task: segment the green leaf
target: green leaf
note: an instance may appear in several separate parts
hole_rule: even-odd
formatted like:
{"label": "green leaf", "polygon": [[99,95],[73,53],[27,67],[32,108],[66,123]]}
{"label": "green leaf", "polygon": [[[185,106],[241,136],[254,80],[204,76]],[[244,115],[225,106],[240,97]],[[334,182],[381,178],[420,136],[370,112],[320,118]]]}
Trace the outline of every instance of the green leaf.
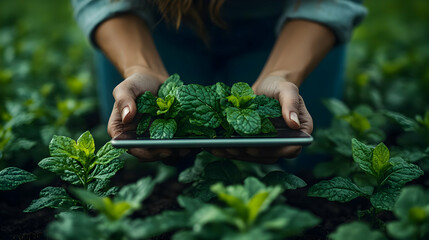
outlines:
{"label": "green leaf", "polygon": [[339,117],[337,116],[342,116],[350,114],[350,110],[344,103],[339,100],[334,98],[329,98],[331,99],[325,99],[322,101],[323,103],[334,116]]}
{"label": "green leaf", "polygon": [[[239,188],[231,186],[229,188],[225,188],[222,183],[219,183],[214,185],[210,188],[212,192],[216,193],[216,194],[220,200],[224,202],[230,207],[234,209],[239,217],[244,220],[248,218],[248,209],[246,205],[246,201],[248,197],[248,194],[244,195],[243,195],[238,192],[242,192],[244,191],[243,187]],[[237,190],[239,189],[242,191],[234,191]]]}
{"label": "green leaf", "polygon": [[47,207],[54,208],[69,209],[73,207],[77,206],[78,202],[72,198],[67,194],[66,190],[60,187],[47,187],[42,189],[39,195],[40,198],[32,201],[29,207],[27,207],[23,212],[34,212]]}
{"label": "green leaf", "polygon": [[124,160],[120,159],[114,159],[107,164],[100,164],[95,166],[94,170],[90,173],[89,178],[91,179],[95,179],[104,180],[109,179],[115,175],[117,171],[124,167]]}
{"label": "green leaf", "polygon": [[315,197],[320,197],[325,198],[331,201],[346,202],[350,201],[355,198],[362,196],[370,195],[373,189],[365,188],[360,188],[350,180],[346,178],[339,177],[335,177],[334,179],[322,181],[314,185],[309,189],[308,196]]}
{"label": "green leaf", "polygon": [[81,181],[84,173],[84,170],[80,164],[75,160],[71,158],[59,157],[49,157],[42,160],[38,163],[39,167],[40,167],[49,171],[59,174],[60,176],[63,180],[71,182],[73,184],[77,184],[76,181],[76,177],[72,177],[74,175],[78,177]]}
{"label": "green leaf", "polygon": [[231,87],[228,86],[222,82],[217,82],[217,83],[211,86],[211,89],[215,91],[219,97],[220,98],[225,98],[231,95]]}
{"label": "green leaf", "polygon": [[203,226],[209,223],[213,223],[230,222],[233,220],[231,216],[225,211],[219,207],[214,205],[203,205],[202,207],[193,212],[189,222],[193,228],[194,232],[198,232],[202,230]]}
{"label": "green leaf", "polygon": [[151,119],[151,115],[147,114],[143,114],[137,127],[136,132],[139,135],[143,135],[144,133],[148,128],[150,124]]}
{"label": "green leaf", "polygon": [[20,185],[24,183],[35,181],[37,178],[35,175],[24,170],[14,167],[7,167],[9,168],[2,169],[0,172],[0,190],[11,190],[16,188]]}
{"label": "green leaf", "polygon": [[102,213],[109,219],[114,221],[118,220],[127,215],[131,212],[132,208],[131,204],[125,201],[118,201],[112,202],[111,198],[105,197],[100,197],[95,194],[83,189],[73,189],[74,194],[76,194],[80,199],[86,203],[91,205],[98,211]]}
{"label": "green leaf", "polygon": [[77,146],[79,149],[80,150],[84,152],[86,156],[90,156],[93,154],[94,154],[95,149],[95,145],[94,140],[90,132],[89,131],[85,131],[78,139],[77,142]]}
{"label": "green leaf", "polygon": [[153,116],[156,116],[156,111],[157,113],[158,107],[156,101],[156,99],[152,94],[150,91],[146,91],[145,93],[139,96],[136,100],[136,102],[139,114],[140,113],[145,113],[149,114]]}
{"label": "green leaf", "polygon": [[239,97],[250,96],[254,97],[255,95],[252,89],[247,83],[243,82],[239,82],[234,84],[233,85],[231,88],[231,94],[234,96]]}
{"label": "green leaf", "polygon": [[227,100],[231,103],[232,103],[234,107],[239,108],[240,108],[240,102],[239,98],[233,95],[229,96],[228,95]]}
{"label": "green leaf", "polygon": [[185,118],[180,119],[175,136],[190,136],[194,135],[195,136],[205,136],[209,138],[213,138],[216,137],[216,131],[213,129],[208,127],[200,126],[195,125],[189,122],[189,118],[185,117]]}
{"label": "green leaf", "polygon": [[422,176],[425,173],[417,165],[410,163],[407,162],[401,158],[395,157],[396,158],[391,158],[389,162],[393,165],[391,168],[386,171],[384,181],[380,184],[387,184],[391,186],[397,187],[401,187],[402,186],[406,183]]}
{"label": "green leaf", "polygon": [[418,123],[412,119],[407,117],[404,115],[399,113],[388,111],[386,111],[385,114],[387,116],[395,121],[406,131],[408,131],[413,132],[418,130]]}
{"label": "green leaf", "polygon": [[83,239],[88,240],[92,240],[107,239],[108,237],[105,231],[101,230],[96,226],[101,225],[96,220],[81,212],[63,212],[58,214],[56,220],[50,223],[47,228],[46,233],[49,239],[58,240],[79,240]]}
{"label": "green leaf", "polygon": [[197,199],[185,196],[179,195],[177,199],[178,202],[181,207],[185,209],[189,212],[193,212],[202,207],[203,205],[204,207],[204,203]]}
{"label": "green leaf", "polygon": [[160,235],[160,234],[169,232],[187,227],[189,223],[189,214],[185,212],[164,211],[161,214],[147,217],[143,220],[139,219],[131,222],[129,228],[133,230],[128,233],[132,239],[148,239]]}
{"label": "green leaf", "polygon": [[157,105],[159,109],[158,111],[157,109],[157,115],[161,115],[166,113],[170,108],[173,104],[175,97],[171,95],[168,95],[165,100],[162,98],[157,98],[156,103],[157,101]]}
{"label": "green leaf", "polygon": [[201,126],[215,128],[219,127],[222,120],[222,116],[219,112],[220,108],[219,103],[219,98],[216,93],[209,87],[204,87],[200,85],[194,84],[190,84],[182,87],[178,90],[178,98],[181,105],[183,111],[191,113],[192,117],[190,119],[191,123]]}
{"label": "green leaf", "polygon": [[395,203],[400,193],[400,188],[396,187],[392,187],[387,185],[383,185],[385,186],[382,186],[373,193],[370,198],[371,204],[376,208],[386,210],[392,210]]}
{"label": "green leaf", "polygon": [[261,132],[264,133],[277,133],[277,131],[275,127],[272,123],[268,118],[263,118],[261,122]]}
{"label": "green leaf", "polygon": [[146,177],[141,179],[135,183],[127,185],[121,188],[116,197],[115,196],[115,201],[121,201],[128,202],[132,207],[136,209],[140,207],[141,206],[141,202],[148,197],[151,193],[153,189],[155,184],[151,179],[150,177]]}
{"label": "green leaf", "polygon": [[177,129],[177,124],[175,120],[173,119],[156,119],[152,124],[149,130],[150,132],[150,138],[153,139],[172,139]]}
{"label": "green leaf", "polygon": [[226,109],[227,117],[227,121],[231,124],[235,131],[241,135],[255,135],[261,133],[261,119],[259,115],[255,110],[247,109],[240,109],[233,107],[229,107]]}
{"label": "green leaf", "polygon": [[160,88],[158,92],[158,97],[165,99],[168,95],[171,95],[176,96],[177,94],[177,88],[181,87],[183,84],[183,83],[180,79],[180,77],[177,73],[172,75],[160,86]]}
{"label": "green leaf", "polygon": [[166,98],[168,101],[169,102],[173,101],[172,102],[171,106],[169,107],[167,112],[165,114],[165,118],[174,118],[178,115],[181,110],[181,106],[179,102],[174,96],[170,95],[169,94]]}
{"label": "green leaf", "polygon": [[253,222],[255,221],[258,216],[260,212],[260,211],[264,210],[262,206],[264,205],[264,203],[268,197],[270,193],[263,191],[253,195],[253,196],[249,201],[247,204],[247,208],[249,209],[248,221],[252,223]]}
{"label": "green leaf", "polygon": [[383,233],[377,230],[371,230],[369,226],[365,223],[359,222],[351,222],[353,223],[349,223],[341,225],[340,225],[334,233],[329,234],[329,238],[333,240],[347,240],[351,239],[356,240],[383,240],[387,239],[383,234]]}
{"label": "green leaf", "polygon": [[269,186],[273,186],[278,185],[282,187],[282,188],[286,190],[290,190],[304,187],[307,185],[305,181],[298,177],[292,174],[281,171],[271,171],[266,175],[262,178],[262,182]]}
{"label": "green leaf", "polygon": [[418,235],[419,230],[417,226],[407,221],[395,221],[387,223],[386,228],[389,235],[395,239],[425,239],[423,238],[416,238]]}
{"label": "green leaf", "polygon": [[373,172],[372,165],[372,160],[371,162],[373,148],[370,147],[361,142],[354,138],[352,140],[352,144],[353,158],[356,163],[358,163],[361,169],[368,174],[374,176],[378,176]]}
{"label": "green leaf", "polygon": [[54,135],[49,145],[50,155],[53,157],[70,157],[76,159],[78,159],[78,150],[76,142],[72,139],[68,137],[62,136],[58,136]]}
{"label": "green leaf", "polygon": [[352,128],[360,133],[362,133],[370,129],[371,127],[371,125],[368,119],[365,117],[356,112],[353,112],[352,114],[344,116],[343,116],[339,119],[342,119],[348,123],[349,123]]}
{"label": "green leaf", "polygon": [[111,143],[109,142],[108,142],[100,149],[98,151],[96,155],[95,165],[96,164],[107,164],[113,160],[119,157],[126,152],[126,149],[118,148],[113,147]]}
{"label": "green leaf", "polygon": [[387,169],[391,167],[391,165],[389,161],[390,156],[389,153],[389,149],[382,143],[380,143],[374,148],[372,156],[372,169],[375,174],[378,180],[383,174],[384,174]]}
{"label": "green leaf", "polygon": [[285,205],[280,205],[269,208],[267,212],[261,215],[254,225],[259,226],[268,231],[276,233],[276,236],[282,237],[282,239],[293,236],[298,236],[306,230],[316,226],[322,221],[310,212],[301,210]]}
{"label": "green leaf", "polygon": [[[421,207],[429,205],[429,194],[425,192],[421,186],[410,186],[408,187],[404,187],[401,192],[399,197],[395,204],[394,208],[394,212],[396,216],[400,219],[408,219],[410,211],[413,207]],[[429,215],[428,218],[429,220]]]}
{"label": "green leaf", "polygon": [[281,112],[281,108],[280,104],[276,99],[268,97],[264,95],[257,95],[251,102],[252,104],[256,104],[257,106],[257,111],[261,117],[277,118],[282,116]]}

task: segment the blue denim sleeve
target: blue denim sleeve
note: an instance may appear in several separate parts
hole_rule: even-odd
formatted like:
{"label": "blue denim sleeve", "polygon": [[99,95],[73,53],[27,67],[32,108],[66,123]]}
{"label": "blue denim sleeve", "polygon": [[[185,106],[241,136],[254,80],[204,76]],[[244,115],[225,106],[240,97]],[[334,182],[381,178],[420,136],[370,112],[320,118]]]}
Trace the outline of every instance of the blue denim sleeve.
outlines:
{"label": "blue denim sleeve", "polygon": [[336,44],[340,44],[349,41],[351,37],[353,29],[363,20],[367,13],[366,8],[362,5],[362,1],[356,0],[302,0],[300,1],[295,0],[291,1],[287,1],[285,10],[280,18],[275,32],[279,33],[285,22],[291,19],[303,19],[320,23],[330,28],[333,32],[336,38]]}
{"label": "blue denim sleeve", "polygon": [[135,14],[139,16],[150,26],[153,22],[153,17],[149,8],[147,1],[139,0],[72,0],[72,4],[74,12],[74,15],[78,24],[90,41],[93,46],[97,47],[93,37],[93,33],[97,26],[105,20],[114,16],[121,13],[130,12]]}

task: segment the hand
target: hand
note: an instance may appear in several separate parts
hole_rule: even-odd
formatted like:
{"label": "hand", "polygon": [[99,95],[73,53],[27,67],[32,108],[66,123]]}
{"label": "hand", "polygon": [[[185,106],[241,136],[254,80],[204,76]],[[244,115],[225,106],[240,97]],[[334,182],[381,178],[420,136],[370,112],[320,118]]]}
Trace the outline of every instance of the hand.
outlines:
{"label": "hand", "polygon": [[[288,81],[285,77],[279,76],[271,75],[254,84],[252,87],[255,93],[259,95],[263,94],[269,97],[273,97],[279,101],[282,107],[282,115],[288,127],[294,129],[298,129],[309,134],[311,134],[313,130],[313,121],[306,107],[302,97],[300,96],[298,87],[293,83]],[[213,149],[212,153],[217,156],[240,160],[269,164],[277,162],[278,158],[292,158],[298,156],[302,148],[301,146],[284,146],[286,147],[266,148],[241,148],[219,149]]]}
{"label": "hand", "polygon": [[[162,83],[162,81],[168,77],[158,76],[154,74],[143,72],[139,72],[131,75],[114,88],[113,94],[115,101],[111,115],[108,124],[108,133],[112,138],[119,135],[121,132],[136,130],[140,118],[140,114],[138,114],[135,99],[146,91],[151,91],[155,96],[159,88]],[[188,149],[179,150],[165,149],[155,149],[133,148],[128,150],[129,153],[144,161],[155,161],[160,160],[167,163],[174,163],[180,157],[182,157],[192,152]]]}

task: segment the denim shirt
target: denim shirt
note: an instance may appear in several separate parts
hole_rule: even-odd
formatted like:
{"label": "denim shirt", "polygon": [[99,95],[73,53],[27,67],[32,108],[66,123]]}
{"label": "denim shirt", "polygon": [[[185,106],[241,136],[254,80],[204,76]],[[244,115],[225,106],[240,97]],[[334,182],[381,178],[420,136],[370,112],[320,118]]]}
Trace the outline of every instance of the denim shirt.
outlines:
{"label": "denim shirt", "polygon": [[[274,32],[278,33],[285,22],[291,19],[302,19],[316,22],[324,25],[331,29],[336,38],[336,44],[341,44],[347,42],[351,37],[353,29],[361,22],[367,13],[366,9],[362,4],[362,0],[303,0],[299,1],[295,0],[270,0],[266,1],[256,0],[229,0],[225,2],[225,8],[229,8],[224,15],[227,20],[234,19],[259,18],[263,19],[264,16],[277,15],[278,19],[277,25],[272,27]],[[143,19],[150,27],[155,27],[160,22],[161,18],[152,4],[144,0],[72,0],[75,17],[79,25],[89,39],[92,45],[96,47],[93,37],[93,33],[97,26],[105,20],[121,13],[132,13],[137,15]]]}

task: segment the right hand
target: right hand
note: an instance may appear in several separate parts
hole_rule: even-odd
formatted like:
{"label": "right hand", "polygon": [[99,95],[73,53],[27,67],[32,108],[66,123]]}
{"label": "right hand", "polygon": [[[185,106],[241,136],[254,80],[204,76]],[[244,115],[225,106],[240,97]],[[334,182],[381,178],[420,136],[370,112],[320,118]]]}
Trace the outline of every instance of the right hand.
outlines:
{"label": "right hand", "polygon": [[[136,130],[140,118],[135,101],[138,97],[146,91],[149,91],[156,95],[159,88],[162,83],[168,76],[162,76],[155,74],[142,72],[132,74],[114,88],[113,94],[115,101],[108,124],[108,133],[112,138],[117,136],[123,132]],[[182,150],[178,153],[174,153],[171,149],[154,149],[132,148],[128,150],[128,152],[140,159],[147,162],[160,160],[164,162],[172,162],[173,158],[181,157],[188,154],[191,150]]]}

